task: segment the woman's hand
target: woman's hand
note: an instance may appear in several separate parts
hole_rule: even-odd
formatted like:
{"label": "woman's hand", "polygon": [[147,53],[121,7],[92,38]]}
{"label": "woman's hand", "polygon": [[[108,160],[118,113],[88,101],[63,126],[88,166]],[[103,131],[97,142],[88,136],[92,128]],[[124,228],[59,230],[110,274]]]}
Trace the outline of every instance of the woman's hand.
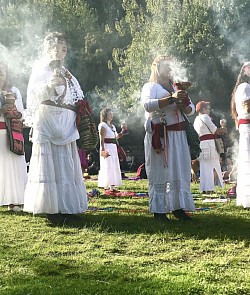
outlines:
{"label": "woman's hand", "polygon": [[160,154],[162,151],[162,149],[154,149],[154,151],[158,154]]}
{"label": "woman's hand", "polygon": [[10,119],[14,118],[12,119],[19,119],[23,116],[22,115],[19,111],[18,113],[16,106],[12,104],[5,104],[1,109],[1,111],[0,111],[6,118]]}
{"label": "woman's hand", "polygon": [[188,93],[185,91],[179,90],[181,91],[178,91],[172,94],[172,97],[176,99],[177,101],[181,101],[182,100],[188,99]]}
{"label": "woman's hand", "polygon": [[175,102],[178,108],[179,109],[184,112],[186,113],[186,108],[190,105],[191,101],[190,100],[187,92],[183,91],[179,91],[175,93],[174,92],[173,96],[175,100],[174,102]]}
{"label": "woman's hand", "polygon": [[3,107],[1,108],[1,112],[2,114],[11,113],[13,112],[13,104],[7,104],[3,105]]}
{"label": "woman's hand", "polygon": [[64,78],[57,75],[53,75],[51,79],[49,81],[47,85],[47,86],[51,92],[52,91],[55,90],[55,87],[60,86],[66,86],[66,82]]}
{"label": "woman's hand", "polygon": [[108,158],[110,155],[108,151],[102,150],[101,152],[101,156],[105,158]]}
{"label": "woman's hand", "polygon": [[123,133],[122,132],[118,133],[118,134],[116,138],[119,139],[123,137]]}

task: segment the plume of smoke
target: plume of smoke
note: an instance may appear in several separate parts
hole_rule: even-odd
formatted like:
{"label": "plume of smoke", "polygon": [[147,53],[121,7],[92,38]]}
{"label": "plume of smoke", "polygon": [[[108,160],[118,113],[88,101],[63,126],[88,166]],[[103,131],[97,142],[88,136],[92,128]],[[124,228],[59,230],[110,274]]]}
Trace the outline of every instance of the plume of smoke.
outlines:
{"label": "plume of smoke", "polygon": [[[215,13],[217,22],[215,23],[220,30],[221,35],[228,41],[229,46],[227,54],[223,56],[222,61],[228,67],[235,73],[239,73],[239,65],[242,65],[245,61],[249,60],[250,49],[250,38],[248,33],[249,19],[249,14],[245,13],[250,8],[248,0],[243,4],[239,5],[240,1],[234,0],[228,0],[226,5],[224,5],[219,1],[212,1],[211,5]],[[244,11],[245,6],[245,12]]]}
{"label": "plume of smoke", "polygon": [[7,27],[3,20],[3,24],[6,26],[5,31],[11,33],[11,38],[6,38],[6,36],[0,36],[0,57],[2,61],[7,64],[14,85],[19,88],[22,94],[24,102],[25,103],[27,85],[33,63],[41,53],[41,45],[49,14],[37,14],[34,9],[24,4],[20,5],[16,4],[16,6],[7,5],[5,8],[5,18],[6,18],[13,13],[12,9],[18,9],[18,13],[15,17],[19,19],[19,27],[17,28],[11,26]]}
{"label": "plume of smoke", "polygon": [[174,60],[170,62],[171,75],[174,82],[187,82],[188,80],[187,70],[182,62],[178,62],[177,60]]}

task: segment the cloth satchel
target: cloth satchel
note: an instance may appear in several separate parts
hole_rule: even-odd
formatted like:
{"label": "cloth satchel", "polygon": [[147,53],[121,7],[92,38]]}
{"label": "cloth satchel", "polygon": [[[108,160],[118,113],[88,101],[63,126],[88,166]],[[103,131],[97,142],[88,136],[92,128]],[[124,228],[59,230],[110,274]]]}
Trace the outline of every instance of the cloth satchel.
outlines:
{"label": "cloth satchel", "polygon": [[201,151],[200,146],[200,141],[199,136],[195,129],[194,129],[193,125],[188,119],[186,115],[182,112],[181,112],[184,119],[186,123],[186,129],[187,141],[189,146],[190,152],[191,160],[193,160],[197,159],[200,155]]}
{"label": "cloth satchel", "polygon": [[223,153],[225,153],[224,146],[224,144],[222,138],[215,138],[215,143],[216,149],[219,155]]}
{"label": "cloth satchel", "polygon": [[123,147],[118,144],[117,147],[118,157],[120,161],[122,161],[126,160],[126,156],[127,156],[125,151]]}
{"label": "cloth satchel", "polygon": [[9,143],[10,151],[18,155],[24,155],[24,141],[23,132],[23,125],[22,121],[13,118],[11,119],[5,118],[7,132]]}
{"label": "cloth satchel", "polygon": [[80,138],[77,141],[77,146],[82,149],[88,152],[89,151],[93,150],[97,145],[99,140],[96,125],[94,121],[90,107],[87,101],[88,100],[79,100],[76,104],[76,124],[79,134]]}
{"label": "cloth satchel", "polygon": [[[113,133],[114,131],[114,134],[115,138],[111,139],[115,142],[112,143],[115,143],[117,147],[117,150],[119,161],[123,161],[126,160],[127,155],[126,154],[125,150],[124,149],[120,144],[117,138],[116,139],[116,135],[114,130],[113,129],[112,127],[111,129]],[[105,140],[104,141],[105,143]]]}
{"label": "cloth satchel", "polygon": [[[23,124],[22,120],[17,119],[18,115],[20,114],[17,110],[15,105],[13,103],[13,107],[12,107],[10,112],[4,114],[4,118],[5,120],[8,139],[10,151],[18,155],[24,155],[24,145],[23,128]],[[6,101],[6,97],[2,95],[0,97],[1,105],[5,105]]]}

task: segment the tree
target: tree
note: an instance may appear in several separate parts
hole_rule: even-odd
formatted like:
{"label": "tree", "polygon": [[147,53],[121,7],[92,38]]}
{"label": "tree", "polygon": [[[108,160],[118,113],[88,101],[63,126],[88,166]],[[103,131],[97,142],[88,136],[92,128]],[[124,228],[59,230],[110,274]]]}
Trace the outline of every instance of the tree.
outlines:
{"label": "tree", "polygon": [[[206,1],[202,0],[182,1],[146,0],[146,6],[140,6],[136,0],[124,0],[123,4],[126,14],[125,20],[132,36],[132,42],[125,50],[119,48],[114,51],[114,58],[119,66],[121,77],[120,81],[122,86],[118,98],[118,103],[127,108],[132,112],[138,108],[139,98],[135,104],[134,95],[138,97],[142,84],[149,78],[150,65],[155,55],[164,53],[172,55],[183,62],[188,72],[193,85],[190,91],[196,101],[205,98],[213,101],[214,106],[225,109],[225,105],[229,108],[230,95],[234,82],[234,73],[231,69],[229,61],[230,57],[234,64],[239,65],[236,56],[232,56],[232,48],[236,48],[235,36],[239,34],[242,40],[246,40],[246,32],[249,22],[248,14],[249,8],[249,1],[236,1],[231,0],[229,5],[221,1]],[[244,46],[244,50],[236,49],[238,55],[246,57],[249,52],[249,47]],[[242,37],[242,27],[237,24],[242,24],[245,29]],[[224,35],[228,29],[231,35]]]}
{"label": "tree", "polygon": [[22,86],[24,93],[32,63],[41,51],[42,40],[46,33],[50,31],[60,31],[65,33],[70,45],[69,52],[66,61],[67,66],[78,78],[85,92],[92,91],[97,86],[101,87],[107,84],[112,74],[108,67],[108,62],[111,58],[112,48],[110,33],[105,31],[98,25],[97,16],[94,10],[90,9],[86,1],[77,1],[63,0],[59,1],[43,0],[28,0],[24,1],[10,1],[1,7],[1,11],[2,17],[0,21],[1,26],[0,33],[1,33],[0,42],[8,48],[11,58],[15,63],[12,68],[18,77],[19,82]]}

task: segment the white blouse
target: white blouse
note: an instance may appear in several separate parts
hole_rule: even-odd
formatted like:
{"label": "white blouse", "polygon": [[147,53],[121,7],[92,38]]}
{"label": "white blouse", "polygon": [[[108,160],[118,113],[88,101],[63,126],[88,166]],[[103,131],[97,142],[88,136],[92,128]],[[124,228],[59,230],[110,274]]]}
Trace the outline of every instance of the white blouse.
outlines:
{"label": "white blouse", "polygon": [[217,129],[216,125],[213,123],[209,115],[205,114],[199,114],[195,119],[194,123],[194,127],[199,136],[200,137],[207,134],[215,134],[215,133]]}
{"label": "white blouse", "polygon": [[236,112],[237,110],[238,115],[237,119],[250,119],[250,115],[243,106],[242,103],[245,101],[250,99],[250,84],[249,84],[245,82],[238,85],[235,94]]}
{"label": "white blouse", "polygon": [[[25,111],[25,124],[28,126],[33,127],[32,141],[38,143],[51,142],[58,145],[62,145],[67,144],[76,140],[80,137],[76,127],[75,121],[76,117],[76,113],[65,108],[41,104],[44,100],[50,100],[55,102],[58,97],[49,95],[47,88],[48,83],[52,76],[53,72],[49,65],[48,61],[44,60],[36,62],[33,68],[30,78],[27,91],[27,108]],[[79,100],[83,99],[84,95],[78,82],[74,76],[65,68],[63,66],[61,73],[64,77],[66,81],[66,93],[62,103],[66,104],[73,105]]]}
{"label": "white blouse", "polygon": [[[142,103],[145,110],[145,116],[146,120],[145,125],[145,130],[148,132],[152,132],[151,127],[151,122],[155,124],[160,123],[160,119],[163,118],[167,123],[167,125],[172,125],[184,121],[184,119],[181,113],[177,107],[175,103],[169,105],[164,108],[160,109],[159,106],[158,100],[167,96],[171,94],[158,83],[149,82],[143,85],[141,95]],[[191,103],[190,106],[192,110],[187,116],[193,115],[195,110],[193,103]]]}
{"label": "white blouse", "polygon": [[[25,125],[32,127],[34,120],[36,111],[38,110],[40,103],[46,100],[51,100],[55,102],[58,97],[49,95],[47,90],[47,86],[53,74],[53,71],[49,65],[49,61],[47,59],[43,59],[34,63],[31,75],[29,80],[27,92],[27,108],[25,111]],[[62,67],[61,73],[66,80],[67,84],[66,94],[63,101],[64,104],[69,104],[73,105],[79,100],[83,99],[84,95],[78,82],[76,78],[64,67]]]}

